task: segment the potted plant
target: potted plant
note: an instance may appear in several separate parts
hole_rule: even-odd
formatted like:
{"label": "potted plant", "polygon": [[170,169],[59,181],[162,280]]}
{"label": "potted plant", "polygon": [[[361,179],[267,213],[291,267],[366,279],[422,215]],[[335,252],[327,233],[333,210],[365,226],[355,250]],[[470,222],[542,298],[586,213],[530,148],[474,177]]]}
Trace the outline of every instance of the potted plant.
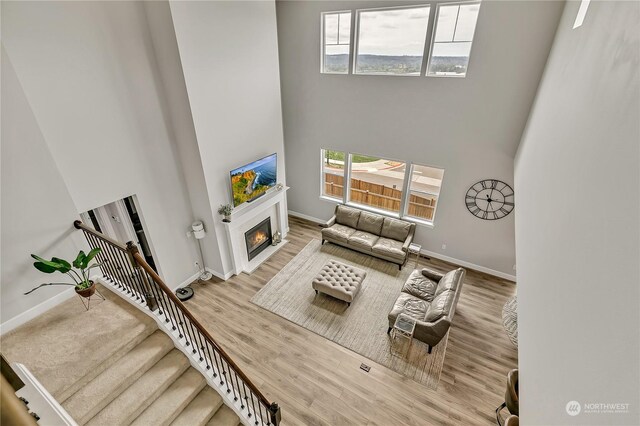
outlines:
{"label": "potted plant", "polygon": [[73,283],[51,283],[43,284],[24,294],[27,294],[42,286],[51,285],[73,285],[77,294],[83,297],[88,298],[92,296],[96,290],[95,283],[90,278],[90,270],[101,265],[97,263],[90,264],[97,254],[101,252],[101,248],[94,248],[87,255],[81,250],[72,264],[65,260],[60,258],[54,257],[49,261],[31,253],[31,257],[36,260],[33,267],[44,273],[50,274],[56,272],[67,274],[73,281]]}
{"label": "potted plant", "polygon": [[230,216],[233,210],[233,206],[230,204],[223,204],[225,205],[220,205],[218,212],[219,214],[224,216],[223,222],[229,222],[231,221]]}

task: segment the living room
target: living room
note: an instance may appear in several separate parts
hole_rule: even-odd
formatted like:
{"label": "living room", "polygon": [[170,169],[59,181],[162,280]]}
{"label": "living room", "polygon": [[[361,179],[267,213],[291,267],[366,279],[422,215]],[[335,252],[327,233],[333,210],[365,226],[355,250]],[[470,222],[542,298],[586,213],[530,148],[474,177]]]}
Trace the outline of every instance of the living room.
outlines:
{"label": "living room", "polygon": [[[197,424],[405,424],[639,424],[639,222],[640,6],[625,1],[277,1],[233,2],[2,2],[2,354],[14,365],[20,363],[43,385],[68,424],[177,424],[200,414]],[[56,284],[62,275],[45,276],[29,255],[73,260],[80,250],[96,255],[91,297]],[[157,363],[182,354],[175,373],[157,386],[151,361],[122,378],[123,389],[107,379],[151,344],[157,344]],[[91,362],[40,355],[77,352],[93,357]],[[118,338],[121,316],[136,336]],[[243,385],[256,400],[256,408],[242,402]],[[602,319],[604,297],[616,325]],[[617,282],[614,296],[603,295],[605,282]],[[143,390],[149,394],[133,403],[127,397]],[[70,383],[60,382],[60,373],[69,372]],[[88,327],[78,336],[78,320]]]}

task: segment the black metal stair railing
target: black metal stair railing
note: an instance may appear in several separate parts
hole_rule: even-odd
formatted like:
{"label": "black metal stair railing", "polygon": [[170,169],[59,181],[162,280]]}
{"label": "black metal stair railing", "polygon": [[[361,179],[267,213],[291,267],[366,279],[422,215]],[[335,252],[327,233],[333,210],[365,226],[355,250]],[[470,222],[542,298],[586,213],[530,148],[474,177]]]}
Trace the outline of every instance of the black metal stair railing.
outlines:
{"label": "black metal stair railing", "polygon": [[75,221],[74,226],[78,229],[82,230],[91,248],[102,248],[97,257],[101,264],[101,272],[106,280],[139,302],[144,303],[149,310],[159,316],[171,330],[175,332],[196,357],[235,401],[239,401],[242,412],[256,425],[280,425],[281,412],[277,403],[269,401],[252,382],[202,325],[175,295],[145,260],[134,243],[130,242],[124,245],[87,226],[80,221]]}

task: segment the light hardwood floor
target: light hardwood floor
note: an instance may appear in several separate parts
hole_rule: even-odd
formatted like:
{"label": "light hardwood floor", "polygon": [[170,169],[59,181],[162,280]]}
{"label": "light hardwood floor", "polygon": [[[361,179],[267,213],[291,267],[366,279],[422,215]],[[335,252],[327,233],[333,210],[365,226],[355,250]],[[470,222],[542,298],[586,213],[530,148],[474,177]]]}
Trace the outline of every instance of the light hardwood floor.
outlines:
{"label": "light hardwood floor", "polygon": [[[197,294],[185,303],[270,400],[280,403],[284,425],[456,425],[495,424],[495,408],[503,402],[506,373],[517,366],[517,350],[509,341],[501,325],[501,307],[515,292],[515,283],[468,269],[451,332],[438,391],[432,391],[421,385],[249,302],[252,296],[258,291],[312,239],[321,237],[318,224],[290,217],[289,243],[273,256],[251,275],[241,274],[224,282],[215,278],[208,282],[192,284]],[[421,259],[420,264],[441,271],[452,270],[454,266],[443,261]],[[358,368],[362,362],[372,367],[368,374]]]}

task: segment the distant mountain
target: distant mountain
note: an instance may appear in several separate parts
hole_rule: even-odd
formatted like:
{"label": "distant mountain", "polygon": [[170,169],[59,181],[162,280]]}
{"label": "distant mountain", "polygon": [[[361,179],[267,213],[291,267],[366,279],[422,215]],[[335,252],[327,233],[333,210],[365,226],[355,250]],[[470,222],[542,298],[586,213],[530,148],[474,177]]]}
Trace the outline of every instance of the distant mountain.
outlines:
{"label": "distant mountain", "polygon": [[[416,74],[420,73],[422,57],[418,56],[398,56],[376,55],[359,55],[357,63],[358,72],[376,74],[374,73],[389,74]],[[468,57],[456,57],[433,57],[431,64],[431,71],[437,73],[452,73],[457,74],[466,72]],[[348,68],[348,55],[344,54],[337,55],[327,55],[325,58],[325,70],[328,72],[346,72]]]}

